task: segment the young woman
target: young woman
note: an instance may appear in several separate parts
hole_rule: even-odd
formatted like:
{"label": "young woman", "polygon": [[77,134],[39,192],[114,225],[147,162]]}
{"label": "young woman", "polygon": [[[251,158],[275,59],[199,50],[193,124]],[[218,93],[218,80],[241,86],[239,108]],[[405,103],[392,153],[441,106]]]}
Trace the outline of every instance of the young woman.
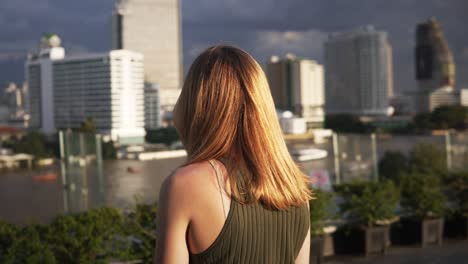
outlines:
{"label": "young woman", "polygon": [[194,62],[190,69],[174,111],[174,123],[188,154],[187,162],[166,179],[162,187],[159,202],[159,229],[155,263],[171,264],[189,263],[309,263],[309,249],[310,245],[308,201],[311,197],[307,177],[298,168],[289,155],[277,118],[275,108],[266,78],[259,64],[246,51],[230,46],[214,46],[203,52]]}

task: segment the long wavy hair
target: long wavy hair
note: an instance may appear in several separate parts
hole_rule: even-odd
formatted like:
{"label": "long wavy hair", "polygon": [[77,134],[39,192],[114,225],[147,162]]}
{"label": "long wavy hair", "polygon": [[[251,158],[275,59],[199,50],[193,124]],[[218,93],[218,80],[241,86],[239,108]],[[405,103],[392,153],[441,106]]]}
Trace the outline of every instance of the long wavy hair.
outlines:
{"label": "long wavy hair", "polygon": [[308,177],[302,173],[291,157],[284,140],[277,117],[274,104],[264,72],[252,56],[239,48],[223,45],[211,47],[200,54],[192,64],[184,83],[182,91],[174,110],[174,123],[188,154],[186,165],[212,159],[217,159],[223,162],[228,171],[232,199],[245,203],[257,201],[270,208],[281,210],[294,206],[300,206],[312,198],[308,185]]}

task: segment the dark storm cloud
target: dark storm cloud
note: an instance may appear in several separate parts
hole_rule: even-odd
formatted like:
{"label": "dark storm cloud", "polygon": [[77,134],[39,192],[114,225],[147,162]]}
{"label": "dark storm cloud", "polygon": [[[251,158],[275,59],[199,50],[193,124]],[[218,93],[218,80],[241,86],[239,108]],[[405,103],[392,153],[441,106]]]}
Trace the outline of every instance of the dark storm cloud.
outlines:
{"label": "dark storm cloud", "polygon": [[[377,29],[387,31],[394,51],[395,85],[397,90],[409,89],[414,87],[413,66],[414,32],[416,24],[432,16],[436,16],[441,22],[457,62],[457,79],[461,86],[468,87],[468,35],[464,27],[467,23],[468,1],[462,0],[286,0],[182,0],[184,64],[187,67],[198,53],[207,47],[221,42],[235,44],[249,51],[263,64],[271,54],[283,55],[288,52],[322,61],[323,43],[330,32],[350,30],[362,25],[374,24]],[[21,81],[23,77],[23,63],[26,53],[37,46],[38,40],[43,32],[54,32],[60,35],[68,52],[104,51],[110,48],[110,18],[115,0],[0,0],[0,83],[9,80]]]}
{"label": "dark storm cloud", "polygon": [[361,0],[357,1],[347,0],[292,0],[288,1],[274,0],[251,1],[247,0],[227,1],[204,0],[200,1],[184,1],[185,64],[189,64],[196,52],[209,45],[228,40],[252,52],[255,57],[263,63],[270,54],[283,54],[289,51],[298,55],[321,60],[323,51],[321,47],[328,33],[351,30],[362,25],[373,24],[377,29],[387,31],[393,48],[395,76],[395,88],[400,91],[414,88],[413,60],[414,40],[414,31],[417,24],[433,16],[437,17],[442,24],[450,46],[453,50],[457,64],[457,79],[461,86],[468,87],[468,61],[464,59],[465,49],[468,44],[468,36],[464,27],[468,20],[468,1],[464,0]]}

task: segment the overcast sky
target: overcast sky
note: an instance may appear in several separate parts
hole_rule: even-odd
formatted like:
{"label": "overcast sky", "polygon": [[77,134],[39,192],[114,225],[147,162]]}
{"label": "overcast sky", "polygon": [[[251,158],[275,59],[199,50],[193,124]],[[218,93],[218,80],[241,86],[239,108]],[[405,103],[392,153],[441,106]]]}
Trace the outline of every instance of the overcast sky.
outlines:
{"label": "overcast sky", "polygon": [[[323,52],[323,43],[329,33],[350,30],[363,25],[372,24],[378,29],[388,32],[390,41],[393,46],[395,89],[401,91],[415,88],[413,63],[414,35],[416,24],[434,16],[441,22],[457,63],[457,87],[468,88],[468,0],[286,0],[182,0],[184,67],[188,67],[195,56],[206,47],[220,43],[231,43],[246,49],[261,63],[265,62],[271,54],[283,55],[290,52],[302,57],[314,59],[322,62]],[[24,78],[24,60],[28,50],[35,48],[43,32],[53,32],[60,35],[68,54],[109,50],[111,44],[110,37],[111,31],[110,18],[115,0],[0,0],[0,84],[9,81],[21,82]]]}

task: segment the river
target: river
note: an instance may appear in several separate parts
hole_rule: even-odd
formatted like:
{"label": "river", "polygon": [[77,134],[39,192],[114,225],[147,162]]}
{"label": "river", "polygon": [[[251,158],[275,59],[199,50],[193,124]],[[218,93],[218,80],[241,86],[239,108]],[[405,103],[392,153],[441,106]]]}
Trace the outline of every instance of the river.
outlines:
{"label": "river", "polygon": [[[162,181],[175,169],[184,162],[186,158],[172,158],[159,160],[145,161],[125,160],[103,161],[102,170],[98,170],[95,166],[70,168],[65,179],[61,177],[61,167],[57,165],[46,170],[58,174],[56,181],[34,181],[33,176],[41,172],[36,169],[8,171],[0,172],[0,219],[19,224],[36,223],[48,223],[58,214],[79,212],[91,208],[105,205],[124,209],[131,208],[135,203],[136,197],[147,204],[157,200]],[[339,160],[341,173],[341,180],[346,181],[356,177],[371,177],[373,164],[371,142],[369,137],[358,136],[338,138],[340,156]],[[325,176],[326,180],[320,184],[329,184],[334,183],[335,161],[333,157],[333,150],[331,141],[315,147],[327,150],[329,154],[326,159],[304,162],[299,164],[304,173],[311,175]],[[421,142],[443,144],[443,137],[395,137],[386,139],[379,139],[377,143],[377,154],[380,158],[386,150],[397,150],[407,153],[414,144]],[[306,147],[311,145],[303,142],[297,144],[293,147]],[[129,172],[128,167],[134,169]]]}

